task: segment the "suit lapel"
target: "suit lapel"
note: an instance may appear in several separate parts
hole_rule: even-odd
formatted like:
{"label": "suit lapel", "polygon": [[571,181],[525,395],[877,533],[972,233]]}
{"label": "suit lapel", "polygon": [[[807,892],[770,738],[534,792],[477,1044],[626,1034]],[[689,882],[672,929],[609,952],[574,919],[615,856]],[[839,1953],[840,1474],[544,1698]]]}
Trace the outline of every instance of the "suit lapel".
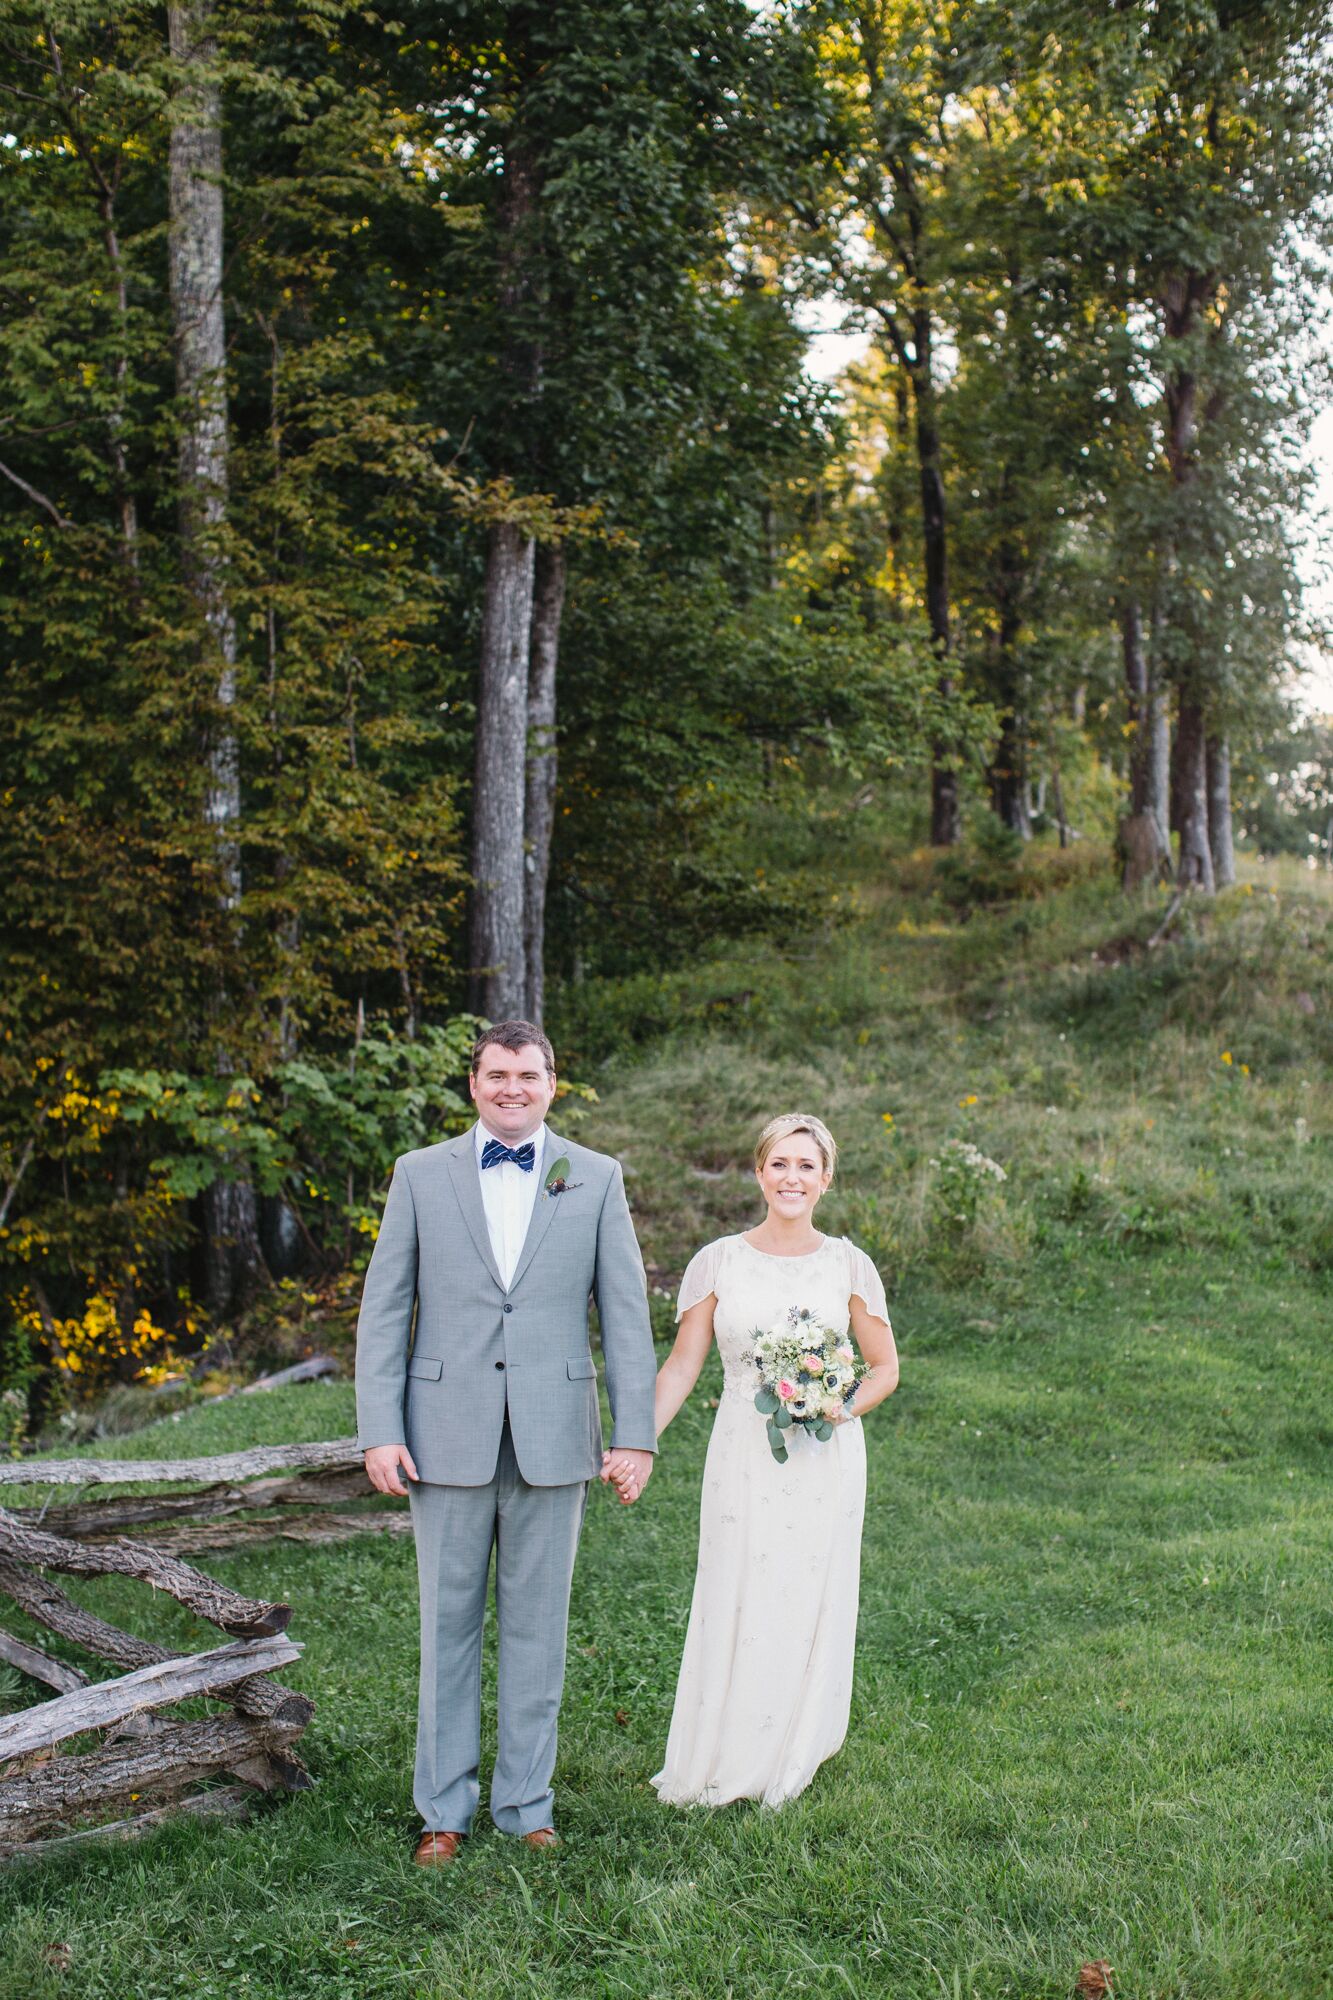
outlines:
{"label": "suit lapel", "polygon": [[497,1285],[503,1289],[501,1277],[493,1255],[480,1187],[480,1173],[474,1134],[470,1129],[450,1152],[449,1163],[452,1184],[462,1213],[478,1252]]}
{"label": "suit lapel", "polygon": [[546,1192],[545,1178],[550,1167],[565,1150],[565,1143],[548,1129],[542,1159],[537,1169],[539,1181],[529,1226],[509,1290],[515,1289],[526,1271],[552,1222],[559,1201]]}

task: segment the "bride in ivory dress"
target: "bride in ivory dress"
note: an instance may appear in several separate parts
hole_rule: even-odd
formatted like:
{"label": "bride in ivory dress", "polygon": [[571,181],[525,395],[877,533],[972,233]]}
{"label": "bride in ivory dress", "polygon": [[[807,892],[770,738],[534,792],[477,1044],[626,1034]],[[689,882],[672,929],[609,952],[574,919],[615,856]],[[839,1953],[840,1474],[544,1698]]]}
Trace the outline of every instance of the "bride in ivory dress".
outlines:
{"label": "bride in ivory dress", "polygon": [[[709,1444],[702,1486],[698,1564],[691,1612],[663,1767],[653,1780],[660,1799],[681,1806],[755,1798],[774,1808],[800,1793],[846,1738],[852,1686],[866,1474],[865,1445],[859,1419],[897,1387],[898,1365],[883,1286],[870,1259],[847,1239],[820,1235],[813,1212],[833,1177],[837,1149],[825,1125],[811,1115],[787,1114],[767,1124],[755,1150],[755,1172],[768,1212],[756,1229],[718,1239],[695,1254],[678,1294],[678,1337],[656,1380],[655,1422],[660,1437],[693,1389],[714,1337],[724,1362],[725,1386]],[[792,1306],[808,1308],[831,1331],[852,1333],[870,1369],[824,1443],[792,1427],[786,1464],[774,1460],[754,1397],[758,1382],[751,1351],[754,1337]],[[610,1453],[605,1476],[622,1486],[616,1454]]]}

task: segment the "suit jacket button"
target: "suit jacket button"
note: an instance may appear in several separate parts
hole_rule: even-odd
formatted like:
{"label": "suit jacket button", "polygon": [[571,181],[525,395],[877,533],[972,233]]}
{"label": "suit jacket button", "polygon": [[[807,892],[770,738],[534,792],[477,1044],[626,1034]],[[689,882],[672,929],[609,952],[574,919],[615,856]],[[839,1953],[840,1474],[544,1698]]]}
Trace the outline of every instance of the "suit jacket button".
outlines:
{"label": "suit jacket button", "polygon": [[512,1312],[513,1308],[511,1303],[505,1302],[502,1307],[503,1312],[507,1314]]}
{"label": "suit jacket button", "polygon": [[496,1370],[502,1370],[506,1367],[504,1361],[499,1360],[494,1363]]}

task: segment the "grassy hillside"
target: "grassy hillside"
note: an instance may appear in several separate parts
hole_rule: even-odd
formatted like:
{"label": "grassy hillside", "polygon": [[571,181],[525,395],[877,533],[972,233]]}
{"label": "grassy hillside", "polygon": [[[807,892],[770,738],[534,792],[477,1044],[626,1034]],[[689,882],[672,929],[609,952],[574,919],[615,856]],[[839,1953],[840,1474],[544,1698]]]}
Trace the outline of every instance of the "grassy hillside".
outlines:
{"label": "grassy hillside", "polygon": [[[1117,1994],[1139,2000],[1308,2000],[1330,1989],[1328,1681],[1333,1230],[1328,1215],[1330,908],[1308,894],[1248,884],[1144,951],[1161,911],[1129,909],[1093,876],[958,924],[930,871],[909,862],[879,881],[874,853],[854,853],[853,914],[798,950],[748,949],[677,977],[588,992],[561,1027],[570,1047],[618,1046],[579,1135],[623,1154],[666,1336],[670,1287],[692,1247],[755,1213],[745,1163],[756,1123],[780,1108],[819,1110],[844,1145],[844,1169],[823,1219],[869,1248],[890,1278],[903,1388],[867,1425],[870,1475],[857,1684],[849,1745],[790,1808],[681,1815],[658,1806],[647,1784],[663,1741],[688,1606],[699,1471],[718,1382],[711,1370],[672,1430],[646,1501],[628,1513],[593,1493],[576,1582],[559,1773],[562,1853],[537,1857],[484,1830],[454,1870],[427,1877],[410,1867],[416,1597],[406,1542],[247,1551],[210,1564],[241,1589],[289,1595],[306,1656],[291,1677],[319,1701],[307,1744],[320,1787],[243,1829],[175,1827],[143,1846],[0,1876],[0,2000],[532,1996],[762,1996],[803,1992],[1067,2000],[1083,1960],[1110,1960]],[[115,1448],[198,1451],[351,1429],[350,1391],[317,1386],[191,1412]],[[125,1623],[203,1643],[187,1616],[125,1585],[85,1590]],[[981,1194],[948,1161],[950,1140],[969,1141],[1006,1171]]]}

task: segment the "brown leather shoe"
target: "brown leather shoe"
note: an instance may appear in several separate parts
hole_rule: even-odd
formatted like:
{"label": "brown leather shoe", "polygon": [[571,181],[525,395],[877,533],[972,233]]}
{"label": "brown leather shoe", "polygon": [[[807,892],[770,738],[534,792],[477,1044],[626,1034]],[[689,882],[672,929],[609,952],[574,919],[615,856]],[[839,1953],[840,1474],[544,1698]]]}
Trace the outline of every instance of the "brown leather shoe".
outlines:
{"label": "brown leather shoe", "polygon": [[560,1844],[557,1836],[552,1828],[547,1827],[531,1831],[522,1836],[524,1844],[531,1848],[538,1849],[554,1848]]}
{"label": "brown leather shoe", "polygon": [[422,1866],[434,1866],[452,1862],[457,1856],[467,1836],[459,1831],[427,1831],[422,1834],[415,1850],[413,1858],[416,1864]]}

